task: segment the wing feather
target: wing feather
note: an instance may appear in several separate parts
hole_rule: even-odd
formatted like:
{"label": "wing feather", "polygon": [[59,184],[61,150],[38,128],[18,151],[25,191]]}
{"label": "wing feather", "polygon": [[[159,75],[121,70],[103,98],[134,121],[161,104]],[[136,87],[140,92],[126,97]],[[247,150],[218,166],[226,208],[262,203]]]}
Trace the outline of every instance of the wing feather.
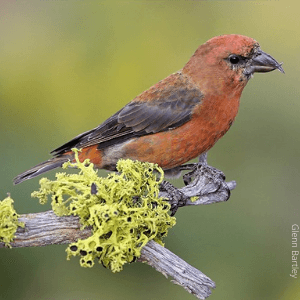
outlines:
{"label": "wing feather", "polygon": [[123,142],[129,139],[149,134],[170,130],[183,125],[191,118],[194,107],[200,103],[203,96],[200,90],[191,83],[187,83],[187,79],[180,73],[175,73],[143,93],[100,125],[92,130],[82,133],[70,141],[51,152],[55,157],[69,151],[74,147],[78,148],[82,148],[97,144],[99,150],[112,145]]}

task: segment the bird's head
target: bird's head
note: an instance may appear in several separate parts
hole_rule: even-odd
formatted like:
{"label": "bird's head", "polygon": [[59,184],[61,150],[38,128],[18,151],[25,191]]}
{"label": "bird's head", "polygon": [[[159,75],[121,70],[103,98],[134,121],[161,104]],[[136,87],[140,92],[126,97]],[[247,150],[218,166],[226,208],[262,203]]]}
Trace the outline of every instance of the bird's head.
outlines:
{"label": "bird's head", "polygon": [[282,66],[270,55],[262,51],[257,41],[249,37],[241,35],[232,34],[228,35],[223,35],[212,38],[198,48],[182,71],[194,77],[196,82],[203,82],[204,88],[205,89],[205,81],[215,82],[216,85],[221,84],[224,86],[239,86],[244,87],[255,72],[268,72],[277,69],[281,72],[284,73]]}

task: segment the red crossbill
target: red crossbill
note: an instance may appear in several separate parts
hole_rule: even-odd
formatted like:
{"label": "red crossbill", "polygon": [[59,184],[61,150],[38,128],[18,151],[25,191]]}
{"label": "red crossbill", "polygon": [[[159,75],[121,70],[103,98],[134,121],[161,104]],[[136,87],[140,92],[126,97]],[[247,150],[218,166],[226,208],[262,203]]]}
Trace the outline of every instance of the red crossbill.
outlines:
{"label": "red crossbill", "polygon": [[82,161],[88,158],[98,169],[116,170],[116,163],[120,158],[151,162],[157,164],[170,174],[179,166],[196,157],[208,151],[228,130],[232,124],[237,114],[241,95],[244,88],[254,72],[267,72],[277,69],[284,72],[280,64],[271,56],[261,50],[259,45],[254,39],[240,35],[222,35],[211,39],[199,47],[184,67],[179,71],[170,75],[136,97],[129,103],[97,127],[81,134],[51,152],[54,157],[17,176],[14,180],[15,184],[34,177],[57,167],[61,167],[64,162],[75,159],[71,148],[82,149],[78,158]]}

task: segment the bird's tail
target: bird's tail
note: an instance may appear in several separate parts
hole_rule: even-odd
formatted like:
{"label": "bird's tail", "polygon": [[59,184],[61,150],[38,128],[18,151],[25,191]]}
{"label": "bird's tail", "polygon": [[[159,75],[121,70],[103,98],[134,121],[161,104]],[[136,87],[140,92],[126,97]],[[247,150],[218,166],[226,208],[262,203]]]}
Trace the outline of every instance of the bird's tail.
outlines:
{"label": "bird's tail", "polygon": [[50,170],[60,167],[67,161],[72,159],[73,158],[69,155],[62,155],[64,156],[55,157],[47,161],[43,162],[24,172],[19,175],[13,179],[14,184],[18,184],[24,181],[35,177]]}

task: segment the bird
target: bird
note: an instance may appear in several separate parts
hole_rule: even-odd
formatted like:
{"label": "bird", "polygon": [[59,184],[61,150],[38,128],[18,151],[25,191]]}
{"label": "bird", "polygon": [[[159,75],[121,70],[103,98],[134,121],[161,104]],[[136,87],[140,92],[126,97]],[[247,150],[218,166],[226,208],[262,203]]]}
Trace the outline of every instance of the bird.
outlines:
{"label": "bird", "polygon": [[73,148],[82,149],[79,153],[79,161],[89,159],[95,168],[116,171],[116,164],[119,159],[130,159],[145,162],[155,163],[163,169],[166,175],[176,176],[181,172],[179,167],[192,159],[204,154],[229,130],[238,112],[242,91],[254,73],[259,72],[263,73],[278,70],[283,73],[282,63],[278,63],[272,56],[263,51],[257,41],[247,36],[236,34],[227,34],[214,37],[198,47],[186,64],[182,69],[170,75],[143,92],[105,121],[95,128],[80,134],[71,140],[51,152],[52,158],[35,166],[14,178],[14,184],[18,184],[48,171],[62,166],[66,161],[75,161]]}

